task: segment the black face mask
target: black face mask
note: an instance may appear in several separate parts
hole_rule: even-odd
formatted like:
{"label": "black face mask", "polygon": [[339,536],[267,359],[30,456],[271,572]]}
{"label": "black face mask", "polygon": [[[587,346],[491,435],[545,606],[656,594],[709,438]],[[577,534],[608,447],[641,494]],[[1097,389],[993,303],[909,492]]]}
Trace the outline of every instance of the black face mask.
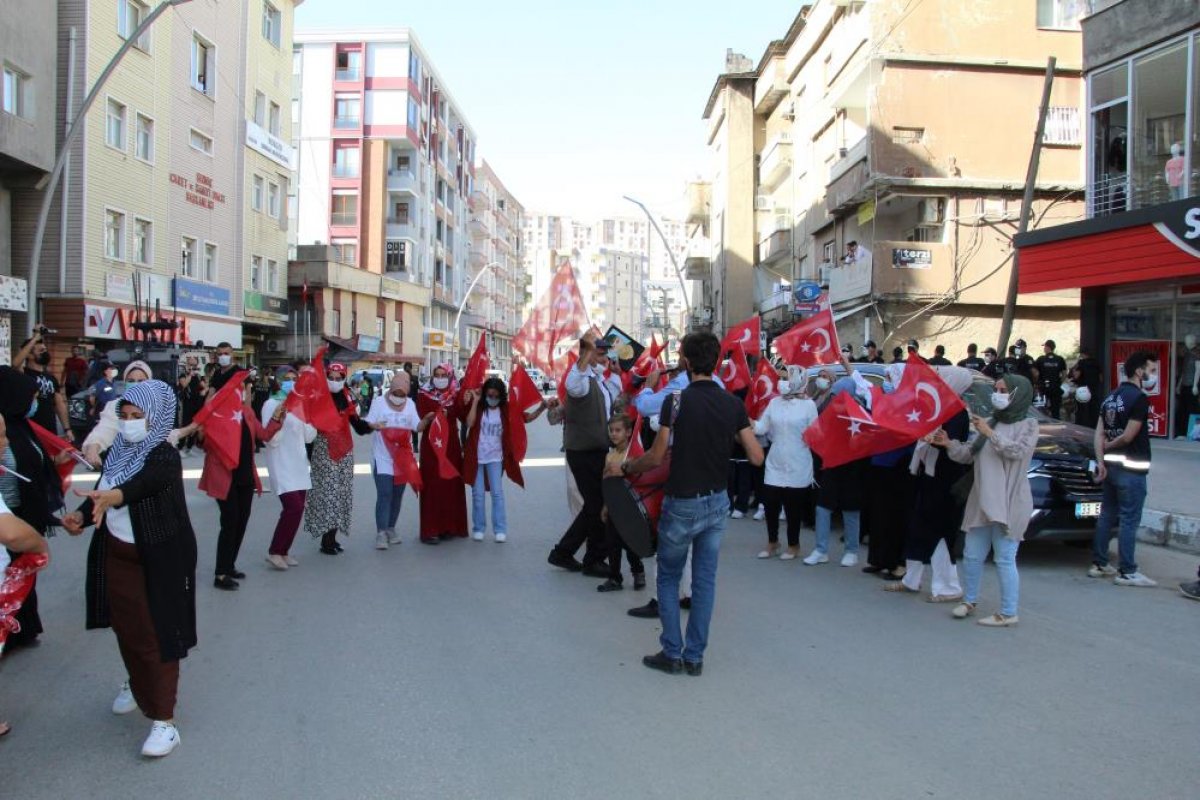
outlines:
{"label": "black face mask", "polygon": [[35,356],[35,361],[38,365],[45,366],[50,364],[51,358],[50,352],[46,351]]}

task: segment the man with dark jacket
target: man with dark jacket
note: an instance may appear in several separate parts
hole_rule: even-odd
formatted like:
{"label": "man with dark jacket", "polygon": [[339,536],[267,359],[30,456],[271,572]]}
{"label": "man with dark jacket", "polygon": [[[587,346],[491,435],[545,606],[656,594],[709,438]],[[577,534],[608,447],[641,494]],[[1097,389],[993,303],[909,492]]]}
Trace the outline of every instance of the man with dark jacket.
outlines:
{"label": "man with dark jacket", "polygon": [[1062,400],[1062,381],[1067,369],[1067,365],[1064,359],[1055,352],[1056,346],[1054,341],[1049,339],[1044,342],[1044,354],[1037,359],[1034,363],[1037,379],[1037,386],[1046,401],[1047,411],[1054,420],[1059,418]]}
{"label": "man with dark jacket", "polygon": [[987,363],[985,360],[977,355],[977,345],[974,343],[970,343],[967,348],[967,357],[958,362],[957,366],[979,371],[983,371]]}

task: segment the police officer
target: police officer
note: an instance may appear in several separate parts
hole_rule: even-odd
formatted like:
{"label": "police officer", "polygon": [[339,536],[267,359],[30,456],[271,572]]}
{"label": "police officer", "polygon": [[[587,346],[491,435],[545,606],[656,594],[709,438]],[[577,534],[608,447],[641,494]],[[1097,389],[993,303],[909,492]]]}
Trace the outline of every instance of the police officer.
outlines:
{"label": "police officer", "polygon": [[951,366],[952,364],[945,356],[945,347],[939,344],[935,348],[933,357],[928,360],[928,364],[936,366]]}
{"label": "police officer", "polygon": [[1026,342],[1022,339],[1018,339],[1015,344],[1010,346],[1008,356],[1003,360],[1004,374],[1017,374],[1033,382],[1033,361],[1026,351]]}
{"label": "police officer", "polygon": [[881,364],[885,363],[883,358],[878,349],[876,343],[872,340],[868,340],[865,344],[865,353],[860,359],[860,363],[868,363]]}
{"label": "police officer", "polygon": [[967,348],[967,358],[958,362],[957,366],[979,371],[983,371],[988,362],[981,358],[977,355],[978,349],[976,343],[970,343]]}
{"label": "police officer", "polygon": [[984,366],[980,371],[986,376],[994,380],[999,378],[1004,374],[1003,363],[998,360],[995,348],[989,347],[984,350]]}
{"label": "police officer", "polygon": [[1047,409],[1052,418],[1058,419],[1061,407],[1062,397],[1062,380],[1067,367],[1065,360],[1055,352],[1056,346],[1054,340],[1046,340],[1043,345],[1044,353],[1034,363],[1037,374],[1037,384],[1046,402]]}

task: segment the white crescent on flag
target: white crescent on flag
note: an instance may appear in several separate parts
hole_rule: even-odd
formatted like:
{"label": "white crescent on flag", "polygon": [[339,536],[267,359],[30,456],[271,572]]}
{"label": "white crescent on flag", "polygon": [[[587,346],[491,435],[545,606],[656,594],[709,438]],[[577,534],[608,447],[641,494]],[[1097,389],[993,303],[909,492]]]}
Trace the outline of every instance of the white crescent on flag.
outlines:
{"label": "white crescent on flag", "polygon": [[751,331],[748,327],[743,330],[738,343],[746,343],[750,342],[752,335]]}
{"label": "white crescent on flag", "polygon": [[722,380],[727,383],[733,381],[736,376],[736,368],[731,358],[723,362],[720,376]]}
{"label": "white crescent on flag", "polygon": [[819,335],[823,339],[824,345],[811,351],[815,354],[820,354],[828,351],[831,347],[831,341],[827,330],[823,328],[817,328],[811,333],[806,341],[811,340],[813,336]]}
{"label": "white crescent on flag", "polygon": [[934,411],[927,421],[932,421],[938,418],[941,414],[942,409],[941,405],[940,396],[934,387],[930,384],[926,382],[919,382],[916,387],[915,391],[918,396],[923,392],[927,393],[933,401],[934,407]]}
{"label": "white crescent on flag", "polygon": [[755,380],[754,395],[759,400],[767,397],[771,392],[772,388],[770,378],[765,375],[761,375]]}

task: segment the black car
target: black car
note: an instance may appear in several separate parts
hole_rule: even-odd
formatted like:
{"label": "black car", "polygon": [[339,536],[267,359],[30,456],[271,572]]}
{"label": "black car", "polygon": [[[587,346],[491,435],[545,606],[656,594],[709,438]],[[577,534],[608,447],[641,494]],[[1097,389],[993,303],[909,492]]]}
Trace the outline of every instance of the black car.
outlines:
{"label": "black car", "polygon": [[[83,439],[91,432],[99,415],[100,409],[96,409],[93,416],[92,405],[90,401],[93,393],[91,387],[75,393],[67,399],[69,423],[76,442],[82,443]],[[124,380],[117,380],[113,382],[117,400],[123,395],[125,384]]]}
{"label": "black car", "polygon": [[[1053,419],[1035,407],[1032,412],[1039,422],[1039,440],[1028,472],[1034,508],[1024,539],[1076,541],[1091,541],[1100,511],[1103,490],[1093,479],[1096,467],[1092,430],[1075,424]],[[990,387],[994,381],[976,372],[973,380],[984,390],[971,389],[965,399],[973,413],[983,416],[991,415]],[[871,383],[882,383],[885,377],[883,364],[854,364],[855,368]],[[845,376],[845,369],[840,365],[827,368],[840,376]],[[820,369],[809,368],[806,374],[810,383]]]}

